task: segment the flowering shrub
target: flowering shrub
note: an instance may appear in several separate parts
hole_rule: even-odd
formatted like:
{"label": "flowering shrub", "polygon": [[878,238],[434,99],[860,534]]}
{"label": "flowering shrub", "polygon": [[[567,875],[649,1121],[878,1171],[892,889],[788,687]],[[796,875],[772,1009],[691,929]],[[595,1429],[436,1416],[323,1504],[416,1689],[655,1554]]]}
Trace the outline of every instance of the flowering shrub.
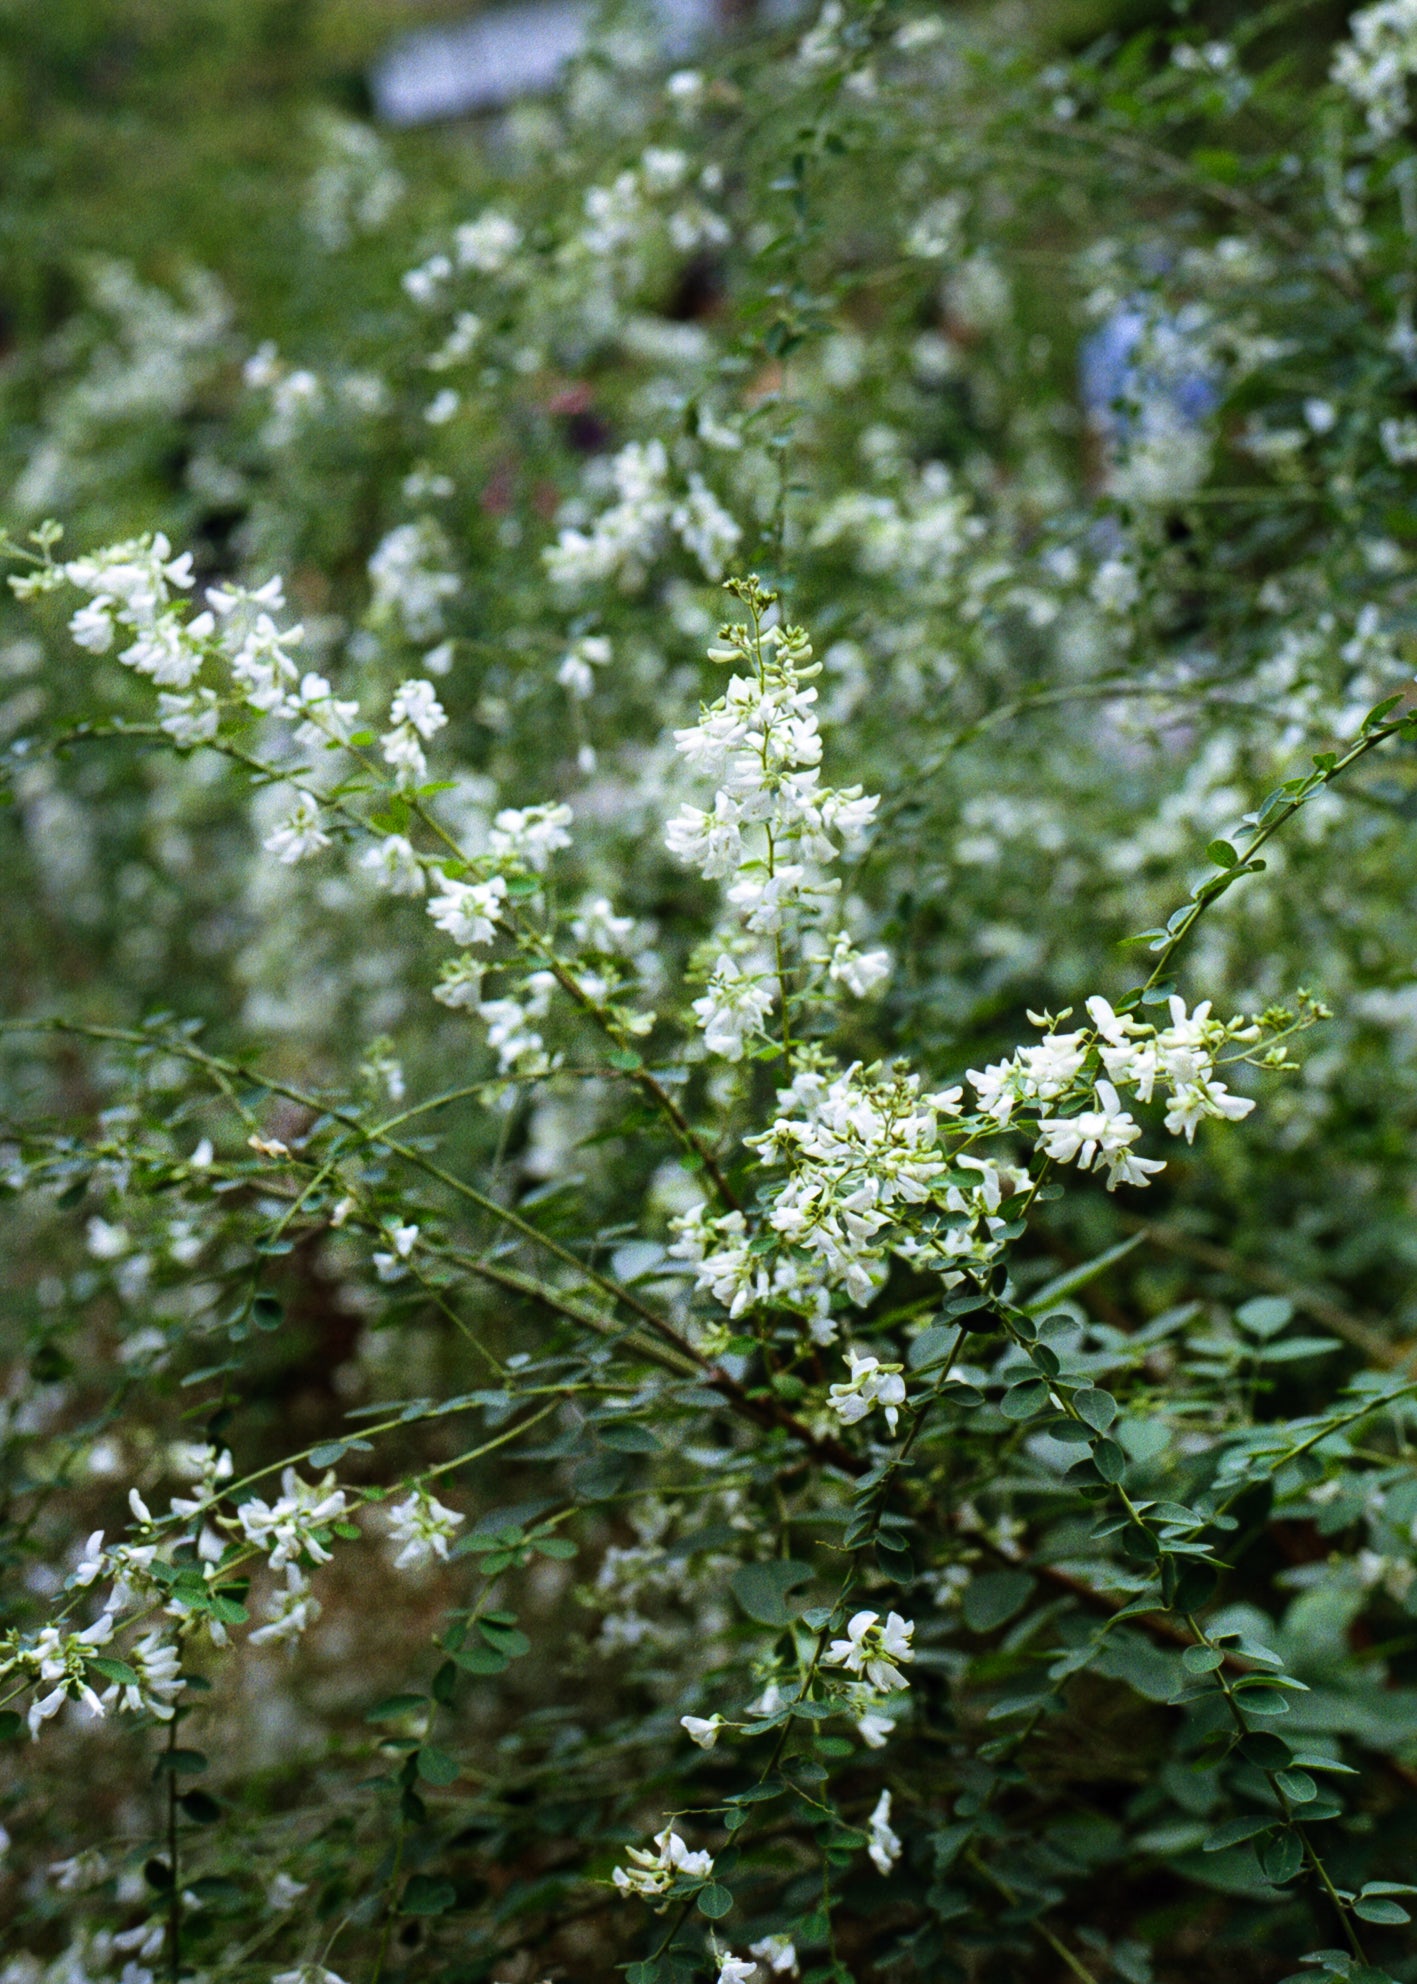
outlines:
{"label": "flowering shrub", "polygon": [[[359,124],[319,120],[296,208],[325,308],[244,325],[207,275],[171,294],[110,271],[76,334],[14,367],[4,632],[7,944],[0,1172],[10,1282],[4,1500],[7,1984],[628,1977],[630,1984],[908,1979],[1411,1979],[1417,1497],[1409,1123],[1417,1103],[1412,822],[1412,195],[1407,12],[1367,7],[1332,48],[1280,8],[1223,41],[1182,27],[1072,54],[930,10],[830,0],[814,21],[753,33],[668,76],[631,19],[460,159],[399,155]],[[161,494],[125,460],[121,428],[161,419],[203,431]]]}

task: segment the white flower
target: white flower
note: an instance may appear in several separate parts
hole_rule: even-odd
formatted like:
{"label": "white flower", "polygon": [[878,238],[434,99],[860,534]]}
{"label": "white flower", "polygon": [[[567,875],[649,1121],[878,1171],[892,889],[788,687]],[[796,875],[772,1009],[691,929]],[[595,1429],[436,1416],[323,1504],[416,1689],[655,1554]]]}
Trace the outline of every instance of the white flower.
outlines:
{"label": "white flower", "polygon": [[795,1977],[798,1973],[798,1960],[794,1945],[785,1934],[771,1934],[749,1945],[749,1953],[761,1963],[774,1975]]}
{"label": "white flower", "polygon": [[175,1713],[173,1701],[182,1690],[180,1649],[163,1638],[160,1629],[151,1630],[126,1649],[125,1660],[138,1676],[137,1682],[111,1684],[104,1692],[102,1699],[105,1708],[117,1707],[134,1712],[146,1711],[163,1721],[170,1721]]}
{"label": "white flower", "polygon": [[489,843],[494,857],[522,861],[535,872],[545,872],[552,854],[571,845],[568,829],[573,821],[572,809],[564,804],[546,804],[520,809],[502,809],[495,817]]}
{"label": "white flower", "polygon": [[330,836],[321,828],[319,802],[310,792],[297,792],[295,805],[280,825],[265,838],[262,844],[265,851],[274,855],[285,865],[293,864],[330,845]]}
{"label": "white flower", "polygon": [[738,1958],[726,1953],[721,1960],[716,1984],[748,1984],[756,1977],[757,1965],[754,1960]]}
{"label": "white flower", "polygon": [[307,672],[290,698],[293,714],[301,714],[304,720],[297,727],[295,737],[301,746],[312,750],[328,744],[348,744],[358,728],[359,708],[357,701],[337,699],[328,680],[317,673]]}
{"label": "white flower", "polygon": [[316,1563],[329,1562],[330,1552],[320,1533],[347,1516],[346,1493],[335,1486],[335,1476],[328,1472],[317,1485],[300,1480],[293,1466],[283,1469],[281,1481],[282,1494],[273,1504],[256,1497],[237,1507],[235,1522],[247,1540],[268,1554],[271,1570],[280,1571],[306,1553]]}
{"label": "white flower", "polygon": [[404,681],[393,695],[390,711],[390,725],[408,724],[426,741],[430,740],[448,721],[432,684],[425,679],[415,678]]}
{"label": "white flower", "polygon": [[405,1499],[385,1511],[391,1542],[395,1548],[394,1565],[397,1569],[421,1568],[435,1559],[446,1562],[455,1531],[466,1520],[462,1515],[440,1503],[424,1489],[418,1488]]}
{"label": "white flower", "polygon": [[267,1602],[265,1623],[250,1633],[249,1640],[252,1645],[261,1645],[292,1642],[301,1637],[320,1614],[322,1608],[311,1592],[309,1580],[296,1563],[292,1562],[285,1566],[285,1585],[274,1592]]}
{"label": "white flower", "polygon": [[191,748],[209,742],[217,735],[220,721],[220,711],[215,691],[204,689],[193,694],[177,695],[164,692],[158,695],[159,726],[182,748]]}
{"label": "white flower", "polygon": [[764,986],[761,975],[743,971],[727,956],[719,957],[704,996],[693,1002],[693,1010],[705,1034],[705,1043],[710,1051],[734,1062],[742,1059],[748,1038],[762,1030],[762,1024],[773,1008],[773,996]]}
{"label": "white flower", "polygon": [[603,636],[587,636],[577,640],[558,666],[557,681],[576,699],[585,700],[592,694],[594,683],[594,669],[608,664],[612,656],[611,642]]}
{"label": "white flower", "polygon": [[396,895],[422,895],[426,886],[425,870],[410,842],[402,834],[389,834],[366,851],[361,860],[361,867],[372,875],[379,886]]}
{"label": "white flower", "polygon": [[522,238],[521,229],[509,216],[489,209],[474,220],[460,224],[453,233],[458,266],[486,274],[496,274],[504,268],[520,247]]}
{"label": "white flower", "polygon": [[1193,1141],[1197,1123],[1208,1117],[1231,1121],[1240,1121],[1256,1107],[1252,1099],[1231,1094],[1223,1083],[1208,1078],[1180,1085],[1174,1093],[1172,1104],[1165,1117],[1165,1127],[1174,1135],[1184,1134],[1188,1143]]}
{"label": "white flower", "polygon": [[312,1962],[272,1976],[271,1984],[344,1984],[344,1980],[326,1966]]}
{"label": "white flower", "polygon": [[680,859],[698,868],[705,877],[711,879],[735,872],[742,857],[743,843],[741,826],[742,808],[728,794],[721,792],[715,796],[713,808],[708,813],[685,803],[666,827],[665,842],[670,852]]}
{"label": "white flower", "polygon": [[742,538],[741,527],[728,513],[698,475],[692,475],[688,495],[672,510],[671,525],[686,548],[695,556],[707,578],[717,580]]}
{"label": "white flower", "polygon": [[376,1251],[372,1257],[377,1276],[383,1283],[399,1279],[403,1272],[403,1263],[407,1262],[421,1230],[417,1224],[402,1224],[395,1220],[385,1224],[384,1231],[389,1243],[389,1251]]}
{"label": "white flower", "polygon": [[706,1751],[712,1749],[716,1744],[724,1719],[720,1714],[715,1713],[711,1718],[703,1718],[687,1715],[680,1718],[681,1725],[695,1745]]}
{"label": "white flower", "polygon": [[828,967],[831,980],[842,984],[856,997],[866,997],[890,976],[891,962],[889,953],[885,949],[862,953],[856,949],[845,932],[837,934]]}
{"label": "white flower", "polygon": [[655,1836],[653,1853],[645,1849],[628,1849],[627,1857],[632,1865],[615,1869],[612,1878],[617,1890],[623,1895],[637,1894],[652,1897],[662,1894],[678,1876],[707,1880],[713,1872],[713,1858],[705,1851],[690,1851],[671,1825]]}
{"label": "white flower", "polygon": [[841,1666],[856,1674],[864,1674],[874,1688],[882,1693],[902,1690],[908,1685],[894,1662],[910,1663],[915,1657],[911,1642],[915,1626],[892,1610],[882,1624],[879,1613],[862,1609],[848,1622],[846,1637],[833,1640],[822,1664]]}
{"label": "white flower", "polygon": [[888,1874],[900,1856],[902,1843],[889,1824],[893,1794],[888,1789],[882,1791],[870,1818],[870,1832],[869,1857],[882,1876]]}
{"label": "white flower", "polygon": [[852,1373],[849,1382],[831,1385],[828,1396],[829,1404],[845,1424],[853,1424],[864,1418],[877,1405],[883,1406],[889,1431],[895,1433],[898,1417],[898,1409],[906,1400],[906,1387],[898,1364],[883,1365],[876,1357],[859,1353],[852,1348],[846,1353]]}
{"label": "white flower", "polygon": [[1123,1109],[1116,1088],[1106,1080],[1097,1083],[1094,1097],[1099,1106],[1069,1118],[1040,1118],[1038,1145],[1050,1159],[1060,1162],[1077,1161],[1081,1169],[1108,1168],[1107,1188],[1112,1191],[1118,1183],[1145,1184],[1149,1175],[1164,1169],[1164,1163],[1131,1155],[1131,1147],[1141,1135],[1140,1125]]}
{"label": "white flower", "polygon": [[459,943],[477,945],[490,943],[495,935],[501,908],[507,893],[507,883],[501,875],[495,875],[485,882],[467,883],[444,876],[441,892],[429,900],[428,913],[438,927]]}

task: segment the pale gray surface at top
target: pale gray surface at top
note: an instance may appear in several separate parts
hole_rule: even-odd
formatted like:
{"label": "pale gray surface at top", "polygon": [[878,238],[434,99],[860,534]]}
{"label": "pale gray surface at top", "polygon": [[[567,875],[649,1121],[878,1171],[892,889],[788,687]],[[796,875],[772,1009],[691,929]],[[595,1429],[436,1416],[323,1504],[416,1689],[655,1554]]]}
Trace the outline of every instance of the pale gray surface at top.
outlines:
{"label": "pale gray surface at top", "polygon": [[[452,26],[423,30],[400,38],[388,48],[371,73],[370,84],[377,116],[390,125],[411,126],[495,108],[521,97],[552,89],[564,65],[586,46],[595,9],[589,0],[530,0]],[[716,0],[654,0],[654,12],[659,16],[666,58],[685,56],[720,26]]]}

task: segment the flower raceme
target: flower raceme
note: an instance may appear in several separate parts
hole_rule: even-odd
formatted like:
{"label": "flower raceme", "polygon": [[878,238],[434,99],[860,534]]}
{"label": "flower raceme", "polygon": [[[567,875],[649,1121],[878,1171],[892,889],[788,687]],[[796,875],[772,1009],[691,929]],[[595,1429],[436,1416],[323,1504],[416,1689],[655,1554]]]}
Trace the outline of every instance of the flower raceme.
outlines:
{"label": "flower raceme", "polygon": [[915,1625],[892,1610],[883,1621],[877,1612],[863,1609],[854,1614],[847,1624],[845,1636],[833,1640],[823,1658],[823,1665],[843,1667],[849,1673],[863,1676],[882,1694],[904,1690],[908,1684],[896,1663],[909,1664],[915,1657],[912,1642]]}
{"label": "flower raceme", "polygon": [[651,1899],[659,1897],[679,1878],[706,1880],[712,1875],[714,1862],[709,1852],[690,1850],[680,1835],[670,1825],[654,1836],[654,1850],[628,1848],[629,1867],[616,1867],[612,1877],[615,1887],[623,1896],[636,1895]]}

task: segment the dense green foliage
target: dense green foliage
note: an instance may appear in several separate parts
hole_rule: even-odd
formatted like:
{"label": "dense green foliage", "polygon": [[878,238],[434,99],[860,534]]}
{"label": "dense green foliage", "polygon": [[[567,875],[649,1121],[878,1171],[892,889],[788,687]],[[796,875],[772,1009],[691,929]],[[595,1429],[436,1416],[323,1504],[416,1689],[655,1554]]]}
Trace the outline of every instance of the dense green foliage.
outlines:
{"label": "dense green foliage", "polygon": [[671,75],[633,13],[615,13],[558,93],[479,125],[389,139],[363,119],[356,82],[384,18],[368,7],[69,4],[0,40],[5,290],[0,765],[0,1241],[7,1264],[0,1450],[3,1984],[264,1983],[871,1980],[1417,1980],[1410,1921],[1417,1782],[1417,907],[1412,878],[1417,412],[1415,0],[1363,8],[1019,13],[833,0],[815,21],[738,32]]}

